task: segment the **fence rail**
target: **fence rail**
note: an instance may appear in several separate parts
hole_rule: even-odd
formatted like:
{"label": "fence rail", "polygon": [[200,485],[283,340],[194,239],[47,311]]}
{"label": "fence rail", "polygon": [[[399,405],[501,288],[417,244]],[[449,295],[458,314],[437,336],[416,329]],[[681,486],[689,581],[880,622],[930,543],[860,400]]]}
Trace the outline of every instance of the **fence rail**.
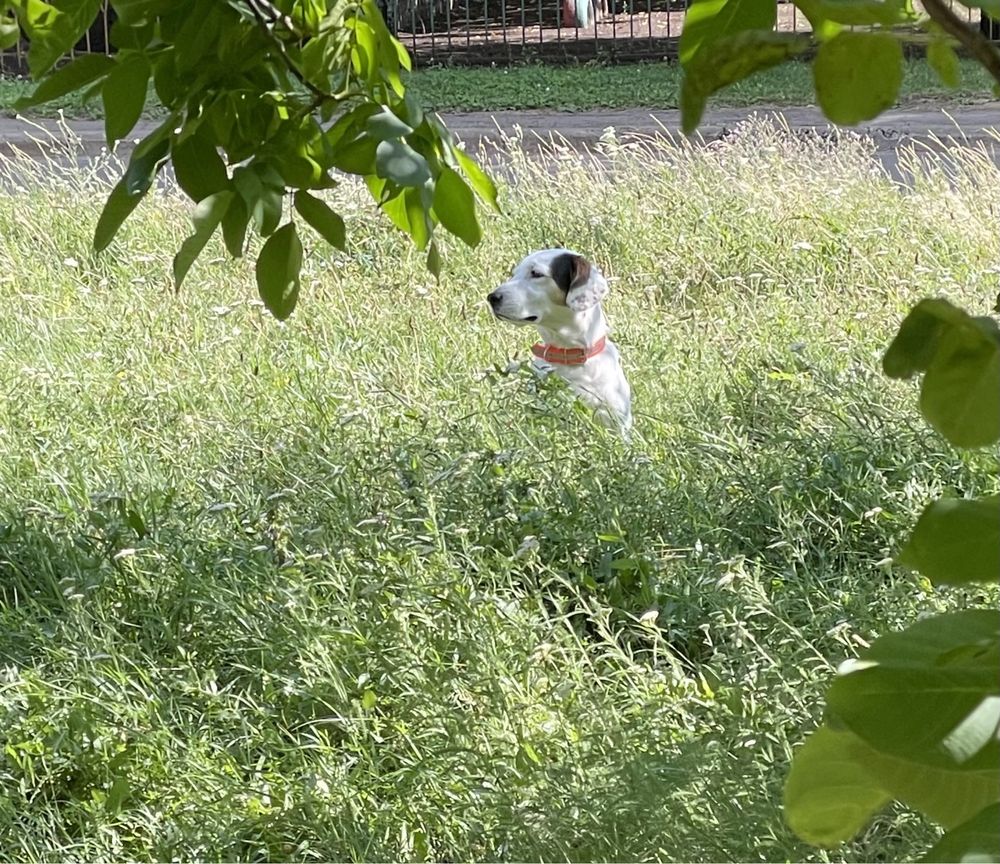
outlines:
{"label": "fence rail", "polygon": [[[548,61],[601,58],[616,61],[675,58],[689,0],[384,0],[383,12],[394,31],[419,64],[502,65],[529,59]],[[810,23],[792,2],[776,0],[776,31],[802,33],[812,32]],[[995,27],[977,11],[953,2],[953,6],[970,25],[979,24],[992,40],[999,37]]]}
{"label": "fence rail", "polygon": [[[676,57],[677,46],[689,0],[378,0],[388,25],[413,55],[416,65],[505,65],[530,60],[558,62],[599,58],[619,62]],[[71,53],[113,52],[109,36],[115,14],[106,1],[101,13]],[[807,33],[812,29],[802,13],[788,0],[776,0],[777,31]],[[0,55],[0,73],[25,74],[27,45],[23,41]],[[970,25],[978,24],[991,39],[999,39],[998,24],[964,6],[957,6]]]}
{"label": "fence rail", "polygon": [[[557,60],[601,58],[620,61],[674,57],[689,0],[583,0],[584,15],[578,15],[573,0],[400,0],[390,3],[386,16],[399,37],[419,63],[500,64],[528,59]],[[778,29],[794,32],[809,32],[809,24],[793,4],[778,2]]]}

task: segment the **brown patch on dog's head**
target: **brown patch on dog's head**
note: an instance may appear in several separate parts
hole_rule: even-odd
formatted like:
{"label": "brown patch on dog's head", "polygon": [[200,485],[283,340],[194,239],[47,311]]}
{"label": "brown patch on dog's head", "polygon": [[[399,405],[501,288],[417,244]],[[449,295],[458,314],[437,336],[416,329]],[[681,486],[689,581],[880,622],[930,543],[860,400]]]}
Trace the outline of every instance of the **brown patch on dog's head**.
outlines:
{"label": "brown patch on dog's head", "polygon": [[553,259],[551,266],[551,277],[566,295],[566,305],[576,311],[583,311],[599,303],[607,293],[608,287],[602,275],[596,271],[585,257],[567,251]]}
{"label": "brown patch on dog's head", "polygon": [[551,266],[551,276],[561,290],[568,295],[571,290],[583,284],[590,277],[591,265],[584,257],[567,251],[553,259]]}

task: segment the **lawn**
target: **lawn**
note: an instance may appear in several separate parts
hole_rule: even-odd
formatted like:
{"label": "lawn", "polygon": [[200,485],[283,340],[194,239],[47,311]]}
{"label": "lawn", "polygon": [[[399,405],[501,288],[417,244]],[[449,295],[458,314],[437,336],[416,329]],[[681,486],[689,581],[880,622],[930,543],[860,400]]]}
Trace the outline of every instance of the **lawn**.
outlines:
{"label": "lawn", "polygon": [[[535,65],[504,69],[435,67],[412,75],[411,86],[423,103],[441,111],[520,109],[678,108],[682,71],[676,63],[607,66],[593,65],[554,67]],[[802,105],[816,103],[810,67],[803,63],[787,63],[735,84],[713,96],[711,105],[737,107],[760,105]],[[941,84],[924,59],[907,59],[899,102],[904,105],[927,100],[982,101],[991,98],[991,80],[975,61],[961,61],[961,84],[957,90],[949,90]]]}
{"label": "lawn", "polygon": [[[873,170],[863,142],[798,142],[759,124],[708,150],[608,144],[612,173],[573,159],[540,169],[510,144],[514,171],[478,250],[451,244],[440,285],[353,185],[335,191],[349,222],[350,254],[315,246],[307,259],[301,307],[285,325],[269,320],[254,297],[252,265],[225,261],[220,241],[195,265],[180,297],[170,287],[170,255],[187,231],[186,208],[166,190],[139,208],[109,252],[94,258],[87,246],[106,187],[92,174],[5,162],[0,194],[0,370],[6,394],[0,413],[0,855],[7,860],[463,860],[866,861],[915,859],[934,831],[904,810],[889,810],[853,844],[823,854],[802,845],[783,826],[779,798],[791,751],[820,717],[823,686],[840,660],[924,611],[964,606],[969,592],[934,588],[888,562],[931,495],[997,490],[995,456],[954,451],[918,418],[915,387],[880,375],[879,355],[916,297],[943,293],[982,315],[996,296],[998,176],[991,162],[965,153],[947,184],[934,164],[904,192]],[[638,438],[630,450],[592,422],[557,384],[540,386],[522,366],[532,335],[491,322],[482,299],[525,251],[562,242],[592,254],[612,280],[607,309],[634,388]]]}
{"label": "lawn", "polygon": [[[581,110],[604,108],[678,108],[681,71],[677,64],[665,62],[614,66],[591,64],[568,66],[529,65],[510,68],[462,68],[438,67],[415,71],[410,77],[409,86],[425,106],[441,112],[544,109]],[[806,64],[789,63],[757,75],[718,93],[711,102],[716,106],[744,107],[761,104],[782,105],[803,105],[815,102],[810,69]],[[990,78],[976,62],[965,60],[960,62],[961,84],[956,90],[945,89],[924,59],[907,60],[899,104],[939,100],[974,102],[991,98]],[[78,95],[71,95],[30,111],[48,117],[61,110],[71,117],[97,118],[102,116],[100,98],[84,104]],[[31,90],[31,83],[22,79],[0,78],[0,115],[14,116],[13,102]],[[151,99],[146,114],[154,117],[158,110]]]}

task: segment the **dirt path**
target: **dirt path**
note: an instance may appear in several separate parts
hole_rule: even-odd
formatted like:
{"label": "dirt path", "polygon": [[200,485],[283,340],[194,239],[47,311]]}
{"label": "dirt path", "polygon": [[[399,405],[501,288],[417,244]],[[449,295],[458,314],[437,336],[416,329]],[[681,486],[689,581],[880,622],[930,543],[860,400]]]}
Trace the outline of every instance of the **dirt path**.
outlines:
{"label": "dirt path", "polygon": [[[508,133],[520,126],[529,142],[557,133],[574,145],[591,144],[597,141],[606,127],[614,127],[619,134],[668,132],[680,136],[680,116],[677,110],[628,109],[575,112],[558,112],[543,110],[464,113],[451,113],[443,115],[449,127],[473,150],[484,140],[498,138],[498,129]],[[1000,129],[1000,101],[968,106],[923,105],[891,110],[875,120],[856,129],[875,138],[890,168],[894,165],[893,154],[901,144],[917,140],[954,138],[1000,146],[1000,139],[990,135],[989,129]],[[810,107],[775,108],[759,106],[745,109],[717,109],[708,111],[698,134],[709,141],[751,115],[780,117],[793,129],[826,128],[830,126],[817,109]],[[32,142],[32,138],[43,138],[58,126],[54,121],[40,121],[34,126],[21,120],[0,117],[0,155],[8,153],[12,146],[37,154],[40,145]],[[97,155],[104,146],[102,121],[71,121],[69,125],[80,138],[87,156]],[[152,128],[152,123],[142,123],[132,137],[139,138]],[[133,145],[125,143],[122,148],[126,153]]]}

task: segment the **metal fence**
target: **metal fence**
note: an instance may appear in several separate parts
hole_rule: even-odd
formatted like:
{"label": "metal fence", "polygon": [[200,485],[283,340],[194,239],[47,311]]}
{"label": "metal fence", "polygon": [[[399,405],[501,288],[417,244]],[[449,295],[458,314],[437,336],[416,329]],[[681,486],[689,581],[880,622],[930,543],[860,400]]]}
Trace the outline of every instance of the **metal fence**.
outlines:
{"label": "metal fence", "polygon": [[[460,65],[504,65],[531,60],[550,62],[598,59],[622,62],[676,57],[678,42],[689,0],[378,0],[388,24],[411,53],[417,65],[449,64]],[[102,12],[72,53],[112,51],[109,36],[115,14],[106,1]],[[777,0],[777,31],[810,33],[810,24],[793,3]],[[27,45],[23,42],[0,54],[0,72],[10,74],[25,73]],[[952,3],[972,26],[978,23],[993,40],[1000,37],[997,26],[969,8]]]}
{"label": "metal fence", "polygon": [[[625,61],[675,58],[685,15],[691,0],[385,0],[384,14],[397,35],[419,64],[502,65],[533,59],[549,62],[594,59]],[[811,33],[811,24],[792,2],[776,0],[776,31]],[[989,21],[981,21],[981,13],[952,1],[961,18],[989,32]],[[577,5],[583,3],[589,7],[581,17]],[[992,32],[989,37],[996,39],[1000,34]]]}
{"label": "metal fence", "polygon": [[[590,0],[584,4],[585,15],[578,16],[574,0],[391,0],[386,16],[400,39],[419,63],[503,64],[531,59],[550,61],[599,58],[622,61],[674,57],[689,0]],[[778,2],[779,29],[806,32],[810,24],[791,3]]]}

